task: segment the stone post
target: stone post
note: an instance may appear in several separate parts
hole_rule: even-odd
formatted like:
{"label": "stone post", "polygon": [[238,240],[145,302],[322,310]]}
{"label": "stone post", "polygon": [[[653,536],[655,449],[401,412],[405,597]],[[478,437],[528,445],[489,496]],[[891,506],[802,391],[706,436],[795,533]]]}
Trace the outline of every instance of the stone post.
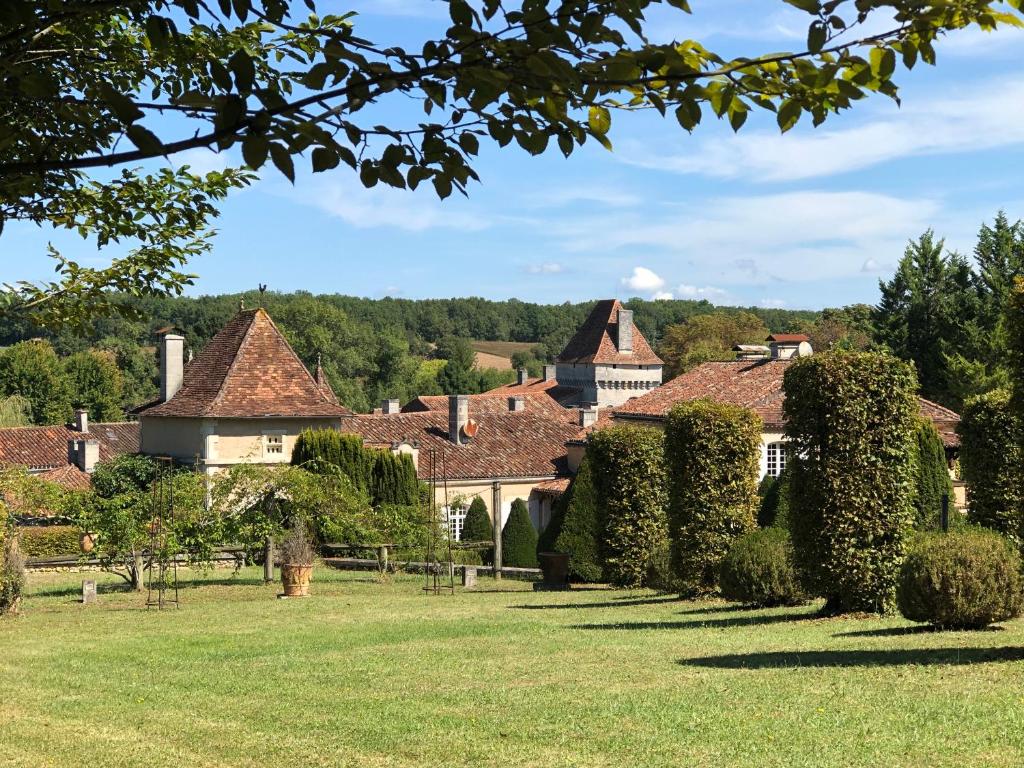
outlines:
{"label": "stone post", "polygon": [[273,538],[269,536],[265,539],[264,552],[264,579],[265,583],[270,583],[274,581],[274,561],[275,555]]}

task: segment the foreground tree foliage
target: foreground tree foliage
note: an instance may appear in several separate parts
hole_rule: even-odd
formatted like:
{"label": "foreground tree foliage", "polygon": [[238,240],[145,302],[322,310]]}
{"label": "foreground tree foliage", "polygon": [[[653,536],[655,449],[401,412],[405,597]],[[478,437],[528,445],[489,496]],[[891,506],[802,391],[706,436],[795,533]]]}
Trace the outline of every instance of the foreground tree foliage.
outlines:
{"label": "foreground tree foliage", "polygon": [[664,441],[662,433],[655,429],[627,426],[617,426],[595,431],[589,438],[587,452],[590,462],[597,503],[597,515],[602,531],[600,546],[604,575],[612,584],[629,587],[643,586],[651,556],[667,537]]}
{"label": "foreground tree foliage", "polygon": [[[794,52],[721,56],[695,40],[660,40],[646,17],[658,2],[569,0],[559,3],[446,0],[451,24],[443,34],[409,48],[361,37],[355,13],[316,15],[312,1],[268,0],[111,0],[7,0],[0,13],[0,183],[2,218],[54,223],[96,235],[101,244],[129,238],[139,246],[105,269],[91,269],[56,255],[60,277],[47,285],[20,284],[6,298],[36,310],[44,323],[81,322],[91,313],[123,307],[105,293],[111,288],[133,294],[180,290],[191,278],[180,268],[208,245],[206,228],[226,190],[249,182],[248,174],[229,171],[199,179],[182,169],[147,176],[126,166],[200,147],[226,150],[239,144],[246,165],[256,171],[269,161],[291,180],[301,155],[315,172],[346,165],[366,184],[413,188],[428,181],[442,199],[478,177],[471,164],[483,139],[538,155],[552,146],[567,156],[591,139],[609,148],[613,112],[648,108],[673,117],[688,132],[711,114],[740,129],[753,109],[771,110],[783,132],[808,114],[816,125],[873,92],[897,98],[896,68],[935,62],[935,45],[947,31],[973,26],[988,30],[1018,22],[1019,2],[867,0],[787,0],[808,15],[807,44]],[[423,113],[379,125],[382,105],[412,100]],[[112,182],[97,182],[87,175],[92,168],[125,168]],[[688,0],[665,0],[671,14],[689,12]]]}
{"label": "foreground tree foliage", "polygon": [[678,405],[670,411],[665,430],[666,473],[668,480],[668,523],[673,571],[684,592],[691,595],[712,593],[717,587],[721,563],[736,539],[754,528],[758,502],[758,480],[763,422],[753,411],[737,406],[701,400]]}
{"label": "foreground tree foliage", "polygon": [[789,521],[797,564],[807,582],[808,592],[826,597],[828,611],[887,611],[893,607],[898,572],[914,517],[916,432],[918,423],[917,383],[912,367],[886,354],[836,352],[802,358],[788,367],[784,376],[786,432],[791,448]]}

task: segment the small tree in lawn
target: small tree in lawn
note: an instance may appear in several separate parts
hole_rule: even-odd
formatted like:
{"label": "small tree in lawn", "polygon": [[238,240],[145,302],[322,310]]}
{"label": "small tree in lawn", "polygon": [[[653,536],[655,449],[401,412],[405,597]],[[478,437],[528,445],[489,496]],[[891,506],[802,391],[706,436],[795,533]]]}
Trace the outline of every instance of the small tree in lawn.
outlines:
{"label": "small tree in lawn", "polygon": [[592,475],[597,493],[598,517],[603,523],[601,550],[606,578],[614,584],[629,587],[643,586],[651,555],[664,541],[667,534],[665,504],[664,436],[658,430],[628,426],[607,428],[596,432],[589,437],[588,454],[592,462]]}
{"label": "small tree in lawn", "polygon": [[668,483],[668,516],[672,569],[684,592],[691,594],[708,594],[717,588],[720,565],[735,540],[755,527],[755,516],[758,506],[758,480],[761,445],[762,420],[753,412],[742,407],[703,400],[676,405],[669,414],[665,434],[665,448]]}
{"label": "small tree in lawn", "polygon": [[[492,523],[485,503],[481,497],[475,496],[471,502],[464,521],[462,536],[462,541],[473,542],[492,542],[494,538]],[[485,565],[493,558],[491,550],[486,550],[480,554]]]}
{"label": "small tree in lawn", "polygon": [[564,510],[559,532],[554,544],[554,551],[570,554],[570,574],[572,578],[586,582],[597,582],[603,580],[603,560],[600,553],[600,542],[603,530],[603,521],[600,515],[590,460],[585,456],[559,507]]}
{"label": "small tree in lawn", "polygon": [[916,527],[920,529],[936,528],[939,521],[943,495],[953,498],[953,488],[948,469],[943,442],[933,423],[928,419],[920,418],[917,434],[917,489],[916,506],[917,514]]}
{"label": "small tree in lawn", "polygon": [[516,498],[512,503],[511,512],[502,531],[502,553],[503,565],[514,567],[536,567],[538,562],[536,557],[537,533],[531,521],[526,503],[521,499]]}
{"label": "small tree in lawn", "polygon": [[790,522],[795,558],[810,592],[827,597],[827,612],[884,611],[894,607],[895,588],[908,537],[914,518],[916,433],[918,425],[917,381],[912,366],[886,354],[832,352],[796,360],[784,374],[786,433],[790,440]]}
{"label": "small tree in lawn", "polygon": [[967,488],[968,518],[971,522],[1003,533],[1019,546],[1021,542],[1024,496],[1022,492],[1022,477],[1024,465],[1016,420],[1011,405],[1011,394],[1005,390],[996,390],[970,399],[964,407],[961,421],[957,429],[961,439],[960,469]]}

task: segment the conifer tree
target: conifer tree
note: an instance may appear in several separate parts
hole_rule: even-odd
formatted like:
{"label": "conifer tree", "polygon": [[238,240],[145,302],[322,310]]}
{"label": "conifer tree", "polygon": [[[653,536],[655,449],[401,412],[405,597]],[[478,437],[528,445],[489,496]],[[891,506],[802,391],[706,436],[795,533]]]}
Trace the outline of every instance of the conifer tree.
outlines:
{"label": "conifer tree", "polygon": [[513,501],[510,514],[502,532],[502,564],[513,567],[537,567],[536,549],[537,545],[537,533],[531,521],[526,503],[520,498]]}

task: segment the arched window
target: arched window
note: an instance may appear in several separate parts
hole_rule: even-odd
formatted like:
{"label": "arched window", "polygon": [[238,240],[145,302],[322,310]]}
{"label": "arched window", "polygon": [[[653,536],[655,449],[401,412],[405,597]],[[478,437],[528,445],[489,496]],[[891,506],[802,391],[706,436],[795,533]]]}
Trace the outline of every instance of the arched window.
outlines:
{"label": "arched window", "polygon": [[786,446],[784,442],[774,442],[767,445],[767,475],[773,477],[778,477],[786,467]]}

